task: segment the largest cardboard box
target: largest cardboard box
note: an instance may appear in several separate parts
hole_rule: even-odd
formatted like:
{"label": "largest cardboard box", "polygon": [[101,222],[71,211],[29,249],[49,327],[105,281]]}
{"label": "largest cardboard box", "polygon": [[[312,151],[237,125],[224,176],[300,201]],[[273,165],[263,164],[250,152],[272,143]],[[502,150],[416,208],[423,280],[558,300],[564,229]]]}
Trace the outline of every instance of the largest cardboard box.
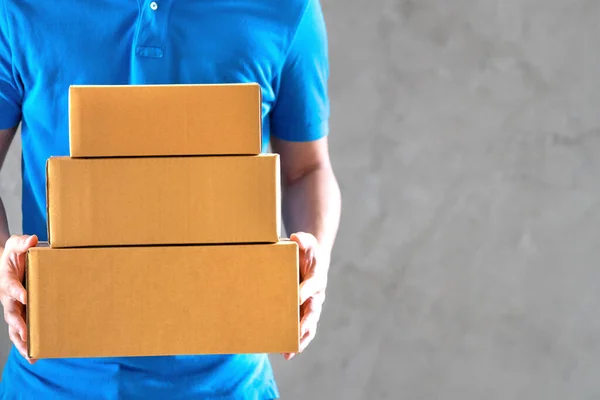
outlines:
{"label": "largest cardboard box", "polygon": [[53,247],[77,247],[123,245],[195,244],[218,243],[272,243],[279,239],[281,228],[279,158],[277,154],[263,154],[255,156],[164,157],[76,159],[65,157],[51,157],[47,164],[47,195],[49,240]]}
{"label": "largest cardboard box", "polygon": [[136,356],[162,355],[297,352],[299,343],[298,266],[298,246],[289,240],[274,244],[248,245],[137,247],[58,249],[39,247],[30,249],[27,255],[26,283],[28,292],[28,354],[34,358]]}
{"label": "largest cardboard box", "polygon": [[254,83],[235,84],[175,85],[75,85],[70,87],[69,95],[70,111],[70,156],[77,157],[150,156],[246,154],[255,155],[261,152],[262,101],[260,85]]}

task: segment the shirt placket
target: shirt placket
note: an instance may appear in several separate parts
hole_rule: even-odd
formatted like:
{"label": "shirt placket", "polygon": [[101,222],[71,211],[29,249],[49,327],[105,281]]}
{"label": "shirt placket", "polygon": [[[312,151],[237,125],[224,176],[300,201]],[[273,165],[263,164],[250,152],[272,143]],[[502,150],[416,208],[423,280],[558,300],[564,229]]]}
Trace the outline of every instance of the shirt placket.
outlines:
{"label": "shirt placket", "polygon": [[168,34],[169,16],[173,0],[139,0],[139,11],[136,32],[132,48],[129,84],[147,84],[170,83],[174,78],[171,71],[172,66],[170,60]]}
{"label": "shirt placket", "polygon": [[156,58],[162,58],[165,52],[166,38],[168,26],[168,21],[172,0],[144,0],[140,2],[140,11],[138,29],[136,39],[136,43],[134,43],[135,55],[139,57]]}

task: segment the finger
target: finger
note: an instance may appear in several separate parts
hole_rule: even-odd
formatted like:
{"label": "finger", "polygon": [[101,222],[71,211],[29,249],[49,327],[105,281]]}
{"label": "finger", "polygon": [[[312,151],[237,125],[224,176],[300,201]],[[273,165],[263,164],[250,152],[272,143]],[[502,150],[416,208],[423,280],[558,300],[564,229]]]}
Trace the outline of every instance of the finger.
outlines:
{"label": "finger", "polygon": [[317,301],[319,301],[322,306],[324,306],[326,299],[326,291],[324,290],[322,291],[317,293],[314,297]]}
{"label": "finger", "polygon": [[5,246],[5,251],[13,252],[17,254],[21,254],[27,252],[28,249],[37,245],[38,239],[36,235],[13,235],[6,241]]}
{"label": "finger", "polygon": [[11,327],[9,327],[9,337],[11,341],[12,341],[19,352],[23,357],[27,359],[27,347],[26,342],[22,340],[16,331]]}
{"label": "finger", "polygon": [[24,341],[28,340],[27,339],[27,333],[26,324],[23,317],[23,312],[22,307],[14,300],[10,299],[4,306],[4,318],[7,324],[18,333],[19,337]]}
{"label": "finger", "polygon": [[311,316],[316,314],[318,316],[320,315],[320,311],[322,307],[322,305],[318,300],[313,297],[311,297],[302,305],[301,306],[301,311],[302,317],[301,315],[302,320],[309,318]]}
{"label": "finger", "polygon": [[311,298],[306,304],[304,315],[301,321],[301,336],[299,348],[299,352],[303,351],[313,339],[316,333],[322,309],[322,304],[313,298]]}
{"label": "finger", "polygon": [[[321,312],[322,308],[322,303],[317,300],[311,298],[301,306],[302,316],[301,314],[300,329],[301,345],[303,337],[305,342],[309,332],[310,331],[316,331],[316,326],[320,317]],[[298,353],[282,353],[285,360],[289,360],[296,356]],[[305,348],[307,344],[306,345],[300,348]]]}
{"label": "finger", "polygon": [[[303,334],[302,334],[299,346],[299,353],[302,353],[307,347],[316,335],[317,327],[317,323],[315,322],[307,321],[303,330]],[[295,357],[298,353],[282,353],[285,360],[290,360]]]}
{"label": "finger", "polygon": [[305,250],[317,247],[318,243],[316,238],[314,235],[304,232],[299,232],[291,235],[289,238],[297,243],[300,250]]}
{"label": "finger", "polygon": [[311,297],[315,302],[321,305],[321,308],[324,304],[326,296],[325,291],[325,290],[319,290]]}
{"label": "finger", "polygon": [[314,338],[316,334],[317,328],[317,324],[313,324],[312,326],[308,328],[304,335],[302,337],[300,341],[299,350],[300,353],[303,352]]}
{"label": "finger", "polygon": [[22,283],[25,268],[25,259],[27,250],[37,244],[38,240],[37,235],[13,235],[5,242],[5,251],[3,252],[1,261],[6,269],[3,271],[7,274],[0,280],[2,283],[2,287],[0,287],[2,294],[6,294],[25,304],[26,300],[26,292]]}
{"label": "finger", "polygon": [[317,324],[320,318],[322,309],[322,305],[314,299],[312,298],[307,302],[303,308],[302,313],[302,317],[300,323],[300,336],[303,337],[307,331]]}
{"label": "finger", "polygon": [[19,280],[15,278],[13,273],[11,273],[2,279],[2,283],[1,292],[13,300],[21,303],[22,304],[26,304],[27,298],[27,294],[26,290],[23,285]]}
{"label": "finger", "polygon": [[303,281],[299,286],[299,298],[300,304],[304,304],[309,298],[311,298],[321,291],[324,291],[326,284],[325,279],[319,276],[312,275]]}
{"label": "finger", "polygon": [[317,263],[313,249],[311,248],[305,250],[300,250],[299,255],[299,276],[301,282],[306,280],[314,275]]}
{"label": "finger", "polygon": [[27,351],[27,342],[20,339],[16,333],[9,328],[9,336],[11,340],[12,341],[19,352],[30,364],[35,364],[37,361],[37,359],[31,358],[28,356]]}
{"label": "finger", "polygon": [[309,331],[314,330],[315,330],[318,324],[319,318],[319,317],[318,313],[311,313],[302,321],[300,329],[300,337],[303,338]]}

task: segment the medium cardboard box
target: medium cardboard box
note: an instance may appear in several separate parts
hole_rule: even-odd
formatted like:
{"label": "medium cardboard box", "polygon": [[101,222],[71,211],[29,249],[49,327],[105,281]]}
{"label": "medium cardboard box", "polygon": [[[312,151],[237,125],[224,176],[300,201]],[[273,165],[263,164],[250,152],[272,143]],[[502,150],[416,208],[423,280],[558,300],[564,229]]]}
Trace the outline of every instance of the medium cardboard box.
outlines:
{"label": "medium cardboard box", "polygon": [[75,157],[154,156],[193,155],[259,154],[261,150],[262,102],[260,86],[255,83],[236,84],[168,85],[71,86],[69,92],[70,126],[70,156]]}
{"label": "medium cardboard box", "polygon": [[47,163],[47,196],[49,241],[53,247],[86,247],[90,246],[234,243],[273,243],[279,239],[281,230],[279,158],[278,154],[263,154],[255,156],[239,156],[100,158],[79,159],[66,157],[51,157]]}
{"label": "medium cardboard box", "polygon": [[295,242],[283,241],[275,244],[251,245],[166,246],[57,249],[46,247],[31,248],[27,255],[26,282],[28,293],[28,355],[33,358],[134,356],[297,352],[299,344],[298,251]]}

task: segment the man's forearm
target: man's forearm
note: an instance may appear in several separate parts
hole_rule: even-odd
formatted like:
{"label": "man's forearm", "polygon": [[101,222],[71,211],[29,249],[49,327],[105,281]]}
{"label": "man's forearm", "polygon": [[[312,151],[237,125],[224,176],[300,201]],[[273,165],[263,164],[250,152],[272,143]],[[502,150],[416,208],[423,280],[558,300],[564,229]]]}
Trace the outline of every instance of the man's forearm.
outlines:
{"label": "man's forearm", "polygon": [[341,209],[341,198],[339,186],[331,168],[323,167],[312,170],[288,185],[284,187],[282,207],[285,228],[288,233],[305,232],[313,234],[317,239],[321,247],[330,253],[336,237],[340,219]]}

